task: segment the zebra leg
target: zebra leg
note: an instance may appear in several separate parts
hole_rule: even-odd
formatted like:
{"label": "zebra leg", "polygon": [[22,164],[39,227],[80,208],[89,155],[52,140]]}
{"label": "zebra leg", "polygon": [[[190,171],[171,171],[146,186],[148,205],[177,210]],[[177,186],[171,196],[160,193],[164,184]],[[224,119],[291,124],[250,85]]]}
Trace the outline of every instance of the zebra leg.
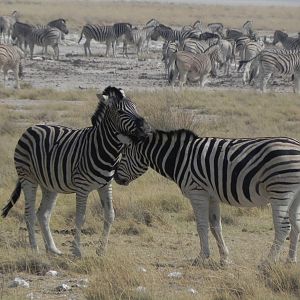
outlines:
{"label": "zebra leg", "polygon": [[56,60],[59,60],[59,49],[58,44],[53,45],[52,47],[54,51],[54,58],[56,58]]}
{"label": "zebra leg", "polygon": [[280,251],[284,242],[290,231],[291,227],[288,213],[290,202],[290,198],[291,194],[280,194],[281,199],[279,199],[277,192],[274,198],[271,197],[270,201],[272,208],[274,228],[275,230],[275,236],[274,241],[271,248],[267,259],[274,262],[278,261]]}
{"label": "zebra leg", "polygon": [[196,220],[197,228],[198,233],[200,241],[200,248],[201,248],[199,256],[194,260],[193,265],[203,264],[209,257],[210,253],[208,239],[208,234],[209,226],[208,228],[209,220],[209,199],[207,194],[202,193],[200,194],[195,194],[188,196],[191,202],[194,212]]}
{"label": "zebra leg", "polygon": [[220,207],[219,202],[218,202],[214,200],[210,200],[209,205],[209,218],[210,228],[213,235],[216,240],[218,246],[220,257],[220,264],[224,266],[228,264],[229,263],[228,256],[229,252],[222,235],[222,228],[220,211]]}
{"label": "zebra leg", "polygon": [[42,189],[42,194],[43,194],[42,198],[41,203],[37,212],[37,217],[42,231],[43,237],[45,244],[46,251],[55,254],[61,254],[61,251],[56,248],[50,229],[49,225],[51,216],[51,213],[54,207],[55,206],[57,193],[55,192],[51,192],[45,189]]}
{"label": "zebra leg", "polygon": [[81,229],[84,223],[85,219],[86,206],[87,198],[88,195],[80,196],[76,193],[76,208],[75,227],[75,232],[74,239],[72,243],[72,254],[78,257],[81,257],[80,242]]}
{"label": "zebra leg", "polygon": [[110,41],[106,41],[106,50],[105,57],[108,57],[109,51],[111,44],[111,42]]}
{"label": "zebra leg", "polygon": [[[116,41],[113,41],[112,44],[113,57],[116,57]],[[126,56],[127,54],[127,47],[126,49]]]}
{"label": "zebra leg", "polygon": [[291,225],[290,240],[290,244],[289,253],[287,261],[292,263],[296,263],[297,261],[297,252],[298,244],[300,229],[300,192],[298,192],[295,196],[295,198],[292,204],[289,209],[289,217]]}
{"label": "zebra leg", "polygon": [[3,80],[4,84],[4,89],[6,86],[7,74],[8,70],[4,67],[3,68],[3,75],[4,77],[3,78],[4,82]]}
{"label": "zebra leg", "polygon": [[115,216],[115,214],[112,201],[112,184],[110,183],[98,190],[102,205],[104,209],[104,217],[103,234],[96,252],[99,255],[104,255],[107,249],[108,240],[111,228],[111,226],[114,220]]}
{"label": "zebra leg", "polygon": [[27,180],[23,180],[21,184],[25,199],[25,219],[27,227],[29,238],[30,244],[32,249],[38,251],[38,249],[35,236],[35,231],[34,229],[36,217],[35,211],[35,207],[36,193],[38,185]]}
{"label": "zebra leg", "polygon": [[91,56],[92,55],[90,47],[90,39],[86,39],[85,44],[84,42],[84,46],[85,56],[88,56],[87,52],[87,48],[89,51],[89,55]]}
{"label": "zebra leg", "polygon": [[295,71],[294,78],[294,93],[300,93],[300,73],[296,72]]}
{"label": "zebra leg", "polygon": [[29,44],[30,54],[30,58],[32,61],[33,58],[34,44],[32,43]]}
{"label": "zebra leg", "polygon": [[15,87],[16,89],[20,89],[19,78],[19,64],[17,64],[14,69],[13,72],[14,70],[14,75],[16,83],[15,82]]}

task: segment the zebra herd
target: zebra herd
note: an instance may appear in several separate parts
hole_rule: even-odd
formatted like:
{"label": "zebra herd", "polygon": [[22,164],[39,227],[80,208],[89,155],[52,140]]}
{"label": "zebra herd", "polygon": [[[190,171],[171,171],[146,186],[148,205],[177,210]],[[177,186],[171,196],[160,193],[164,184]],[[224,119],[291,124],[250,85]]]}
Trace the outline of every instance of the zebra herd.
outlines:
{"label": "zebra herd", "polygon": [[[86,56],[92,55],[90,44],[92,40],[106,43],[105,57],[109,55],[111,48],[113,57],[116,57],[116,44],[123,41],[123,56],[128,57],[128,45],[133,44],[136,48],[137,55],[141,55],[145,51],[149,52],[149,41],[163,40],[162,55],[165,66],[167,80],[173,87],[178,79],[181,87],[188,82],[199,82],[202,88],[209,74],[214,77],[218,75],[217,68],[224,68],[224,76],[229,76],[239,61],[239,72],[244,65],[242,80],[244,85],[254,83],[262,92],[266,91],[267,84],[272,75],[282,75],[287,76],[294,81],[294,92],[300,93],[300,79],[299,70],[300,58],[299,54],[300,48],[300,37],[294,38],[279,30],[274,31],[273,42],[269,43],[265,40],[260,39],[254,30],[252,21],[245,22],[241,29],[227,29],[220,23],[212,23],[205,25],[199,20],[188,26],[184,26],[180,29],[175,29],[161,23],[155,19],[151,19],[141,28],[135,27],[129,23],[116,23],[112,25],[88,24],[83,26],[78,43],[85,37],[84,52]],[[15,11],[9,16],[0,17],[0,33],[2,37],[6,33],[6,44],[2,44],[7,53],[17,53],[10,48],[14,47],[7,44],[10,39],[22,50],[26,51],[28,44],[31,58],[33,58],[34,45],[42,46],[46,55],[48,46],[53,47],[55,59],[59,60],[59,43],[69,31],[66,24],[66,20],[60,18],[43,25],[35,25],[19,22],[17,16],[17,12]],[[20,61],[24,55],[12,59],[8,57],[0,62],[0,66],[5,70],[10,68],[14,71],[17,89],[19,85],[18,69],[23,68]],[[20,65],[16,66],[18,60]]]}

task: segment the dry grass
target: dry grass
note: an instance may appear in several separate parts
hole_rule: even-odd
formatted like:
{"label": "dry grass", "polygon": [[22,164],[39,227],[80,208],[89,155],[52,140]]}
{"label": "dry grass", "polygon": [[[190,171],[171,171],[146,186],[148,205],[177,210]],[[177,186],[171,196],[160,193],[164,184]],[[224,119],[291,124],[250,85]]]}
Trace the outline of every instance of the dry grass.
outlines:
{"label": "dry grass", "polygon": [[[273,232],[270,208],[244,209],[222,206],[225,239],[229,247],[233,263],[228,269],[191,267],[191,259],[198,255],[199,245],[192,209],[175,184],[150,171],[126,188],[114,184],[114,204],[116,212],[116,220],[113,226],[107,257],[100,258],[95,255],[95,248],[102,229],[102,210],[95,192],[90,195],[83,237],[84,260],[76,260],[69,254],[75,210],[74,195],[61,195],[51,221],[55,241],[65,254],[61,257],[52,257],[45,254],[39,227],[36,227],[41,253],[34,257],[28,247],[28,241],[23,218],[24,203],[23,196],[6,220],[0,220],[0,271],[3,275],[0,295],[2,299],[19,299],[27,297],[28,290],[6,288],[14,276],[21,276],[30,281],[30,291],[44,299],[56,297],[55,287],[68,279],[77,280],[88,277],[88,289],[74,287],[68,296],[80,299],[193,299],[197,298],[208,299],[299,299],[299,273],[297,267],[287,268],[281,264],[260,272],[256,265],[265,257],[273,238]],[[200,135],[242,137],[285,135],[299,139],[299,97],[289,94],[265,94],[230,92],[206,92],[186,89],[180,93],[166,90],[154,92],[128,91],[129,96],[135,101],[141,114],[156,127],[167,129],[185,127],[192,129]],[[0,107],[0,158],[1,162],[0,183],[1,205],[8,199],[16,178],[13,162],[13,150],[20,134],[25,129],[23,124],[33,124],[51,116],[53,122],[69,126],[84,127],[90,124],[89,118],[96,106],[96,91],[76,92],[60,92],[28,89],[24,91],[12,91],[13,96],[8,95],[8,104]],[[12,98],[22,99],[30,94],[34,100],[17,111]],[[49,268],[59,270],[59,278],[43,279],[44,274]],[[211,237],[212,260],[218,261],[217,245]],[[168,278],[167,274],[179,270],[184,276],[180,279]],[[190,292],[190,287],[197,291],[196,296]],[[82,100],[76,106],[71,100]],[[142,266],[147,272],[141,271]]]}
{"label": "dry grass", "polygon": [[16,0],[14,1],[1,1],[0,6],[1,14],[9,14],[16,9],[19,13],[22,20],[34,23],[45,23],[58,17],[63,17],[67,19],[68,23],[72,29],[80,30],[85,23],[89,22],[107,24],[124,21],[136,24],[144,24],[152,18],[156,18],[163,23],[180,26],[192,24],[199,19],[206,23],[217,22],[222,22],[227,27],[233,27],[240,28],[246,20],[253,20],[255,29],[262,30],[267,30],[284,29],[290,32],[298,32],[300,27],[299,15],[300,13],[300,7],[284,7],[268,6],[270,7],[209,5],[167,4],[153,3],[93,1],[80,1],[70,0],[66,1],[52,0],[53,1],[40,0],[30,1]]}

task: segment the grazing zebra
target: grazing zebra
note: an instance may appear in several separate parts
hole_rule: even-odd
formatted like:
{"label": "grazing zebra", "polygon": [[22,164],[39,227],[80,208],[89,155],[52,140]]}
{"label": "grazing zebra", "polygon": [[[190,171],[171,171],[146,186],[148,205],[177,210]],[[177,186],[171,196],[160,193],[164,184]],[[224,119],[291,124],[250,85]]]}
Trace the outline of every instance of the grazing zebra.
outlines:
{"label": "grazing zebra", "polygon": [[8,70],[13,70],[15,79],[15,86],[18,90],[20,88],[19,79],[23,74],[23,68],[21,62],[21,60],[25,57],[23,51],[17,47],[16,46],[0,44],[0,70],[3,70],[4,76],[4,86],[5,88],[7,74]]}
{"label": "grazing zebra", "polygon": [[228,250],[223,238],[220,211],[220,202],[226,203],[233,206],[248,207],[260,206],[270,203],[272,207],[275,236],[274,242],[267,258],[272,261],[277,260],[283,244],[290,231],[290,245],[288,261],[296,263],[298,240],[300,229],[300,143],[293,139],[281,137],[267,138],[240,139],[202,138],[187,130],[182,130],[166,132],[156,130],[142,142],[138,142],[124,149],[121,160],[117,167],[114,177],[118,184],[126,185],[146,172],[149,166],[163,176],[177,183],[182,193],[190,200],[195,214],[201,249],[200,254],[195,262],[202,262],[210,256],[208,237],[209,224],[218,246],[220,255],[221,264],[226,264],[228,260]]}
{"label": "grazing zebra", "polygon": [[110,46],[112,46],[113,54],[114,58],[115,57],[116,37],[115,32],[113,28],[113,26],[107,26],[95,24],[88,24],[83,27],[80,38],[78,42],[79,44],[84,34],[86,40],[84,44],[85,57],[86,55],[87,57],[87,50],[88,48],[89,52],[90,57],[92,55],[90,47],[90,41],[93,39],[100,42],[106,42],[106,52],[105,56],[107,57],[109,52]]}
{"label": "grazing zebra", "polygon": [[253,78],[258,72],[258,80],[260,84],[260,90],[265,93],[266,89],[266,86],[272,74],[280,74],[288,76],[292,76],[294,80],[294,92],[300,93],[300,52],[296,50],[274,49],[266,49],[262,51],[254,58],[248,61],[240,61],[239,69],[244,64],[253,61],[253,63],[258,65],[258,69],[254,70],[257,72],[250,72],[250,83]]}
{"label": "grazing zebra", "polygon": [[19,48],[23,49],[22,45],[24,44],[24,50],[26,50],[28,42],[26,42],[30,39],[30,35],[34,27],[33,25],[28,24],[20,22],[17,21],[13,26],[11,37],[13,41]]}
{"label": "grazing zebra", "polygon": [[9,43],[10,38],[12,29],[14,24],[17,20],[17,11],[14,11],[11,15],[7,16],[0,16],[0,41],[1,39],[1,35],[3,38],[4,43],[5,41],[5,33],[6,35],[6,43]]}
{"label": "grazing zebra", "polygon": [[201,87],[204,87],[205,81],[207,76],[211,72],[214,77],[216,75],[215,64],[218,63],[223,64],[223,57],[219,45],[214,45],[206,49],[205,53],[194,54],[189,52],[181,51],[176,52],[172,58],[171,57],[169,76],[169,82],[173,87],[176,79],[179,74],[180,82],[180,88],[185,84],[187,80],[192,81],[199,81]]}
{"label": "grazing zebra", "polygon": [[25,216],[31,248],[38,251],[34,230],[35,220],[35,202],[37,187],[40,186],[42,190],[42,200],[36,215],[40,224],[45,244],[46,250],[55,254],[62,254],[56,247],[50,231],[49,224],[52,209],[55,205],[57,193],[76,193],[76,209],[75,232],[73,247],[73,255],[81,256],[80,245],[80,235],[84,220],[88,194],[97,188],[104,211],[104,226],[102,239],[99,245],[98,253],[106,250],[111,225],[114,219],[114,213],[112,201],[112,181],[116,164],[122,148],[131,138],[135,139],[144,138],[148,129],[144,119],[138,115],[135,105],[130,99],[125,96],[123,90],[112,87],[107,87],[102,94],[97,95],[99,102],[98,106],[91,119],[93,126],[81,129],[76,129],[53,125],[36,125],[29,128],[24,132],[19,140],[15,150],[14,160],[19,179],[9,201],[2,211],[2,216],[5,217],[18,199],[22,188],[25,198]]}
{"label": "grazing zebra", "polygon": [[241,58],[242,62],[244,60],[249,60],[250,62],[246,64],[244,69],[243,76],[243,84],[246,84],[250,77],[250,73],[251,62],[250,60],[255,57],[263,50],[264,46],[264,44],[260,42],[250,41],[246,43],[245,43],[242,51]]}
{"label": "grazing zebra", "polygon": [[127,49],[127,44],[130,39],[131,41],[131,35],[132,25],[129,23],[116,23],[113,25],[113,29],[115,34],[116,40],[116,42],[118,42],[122,41],[123,43],[123,55],[125,54],[128,58]]}
{"label": "grazing zebra", "polygon": [[275,45],[279,42],[281,42],[282,46],[286,49],[289,50],[299,50],[300,52],[300,40],[299,36],[298,38],[289,37],[288,34],[285,33],[279,30],[277,30],[274,32],[273,45]]}

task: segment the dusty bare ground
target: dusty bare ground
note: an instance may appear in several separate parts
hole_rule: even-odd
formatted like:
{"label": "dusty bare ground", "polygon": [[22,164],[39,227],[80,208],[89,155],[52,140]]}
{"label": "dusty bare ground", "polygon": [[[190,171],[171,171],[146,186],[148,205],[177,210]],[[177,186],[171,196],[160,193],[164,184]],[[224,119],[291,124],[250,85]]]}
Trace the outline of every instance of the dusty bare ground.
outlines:
{"label": "dusty bare ground", "polygon": [[[106,44],[92,41],[91,48],[93,55],[90,57],[85,57],[83,47],[84,37],[80,44],[77,43],[79,34],[72,34],[67,36],[60,46],[60,60],[56,61],[52,59],[53,50],[49,49],[49,56],[41,56],[41,48],[36,47],[35,52],[34,59],[30,60],[28,56],[25,61],[24,71],[25,75],[23,82],[35,88],[52,88],[62,90],[96,88],[101,88],[111,85],[119,86],[127,89],[131,88],[138,89],[156,89],[168,86],[165,75],[164,64],[161,60],[161,56],[162,41],[151,41],[149,54],[144,54],[138,58],[136,54],[134,46],[129,46],[129,58],[123,57],[121,43],[117,48],[117,57],[104,57]],[[223,70],[219,70],[217,78],[210,78],[205,88],[208,89],[253,89],[253,87],[247,86],[243,86],[240,73],[232,65],[230,77],[223,75]],[[269,87],[272,91],[281,92],[292,92],[292,83],[289,78],[283,79],[276,77],[272,83],[269,83]]]}

